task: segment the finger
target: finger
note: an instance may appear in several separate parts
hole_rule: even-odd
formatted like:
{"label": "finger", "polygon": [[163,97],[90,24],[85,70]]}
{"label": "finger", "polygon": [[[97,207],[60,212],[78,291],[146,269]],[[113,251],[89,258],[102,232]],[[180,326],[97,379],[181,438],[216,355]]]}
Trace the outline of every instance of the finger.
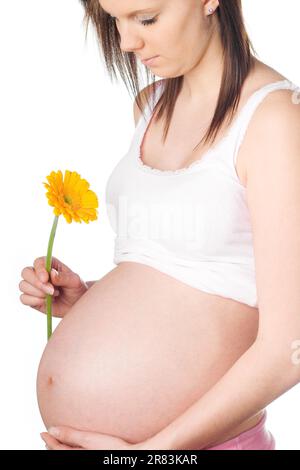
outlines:
{"label": "finger", "polygon": [[49,276],[48,272],[46,268],[46,257],[42,257],[35,259],[33,265],[34,271],[39,280],[43,282],[47,282],[49,278]]}
{"label": "finger", "polygon": [[67,289],[77,289],[81,287],[82,285],[82,281],[80,277],[75,273],[71,271],[65,272],[62,271],[58,272],[52,269],[51,270],[51,280],[53,285],[56,286],[64,287]]}
{"label": "finger", "polygon": [[[49,278],[49,274],[46,268],[46,257],[44,256],[45,257],[40,257],[35,259],[33,265],[34,271],[35,271],[38,278],[41,282],[47,282]],[[61,263],[57,258],[53,257],[52,256],[51,263],[51,267],[57,269],[55,270],[59,270],[59,265],[60,267]]]}
{"label": "finger", "polygon": [[[53,287],[51,283],[45,282],[41,282],[37,276],[37,275],[33,267],[27,267],[22,270],[21,276],[22,275],[23,277],[25,282],[32,285],[33,286],[37,289],[43,292],[51,294],[51,291],[47,292],[46,286],[50,288]],[[19,285],[20,290],[21,290],[25,293],[27,293],[24,288],[25,287],[26,289],[27,285],[28,284],[24,284],[22,280]],[[37,296],[37,295],[41,296],[41,293],[37,294],[32,294]]]}
{"label": "finger", "polygon": [[[47,450],[66,450],[67,446],[65,446],[59,443],[59,442],[55,440],[57,439],[53,439],[47,438],[48,439],[42,438],[45,443],[46,443],[45,446]],[[61,448],[64,447],[64,449]]]}
{"label": "finger", "polygon": [[[29,296],[25,294],[22,294],[20,297],[20,301],[25,305],[35,309],[41,312],[46,313],[46,303],[45,299],[43,299],[36,297]],[[54,299],[53,297],[53,302],[55,302],[55,299],[58,294],[55,294]]]}
{"label": "finger", "polygon": [[25,294],[22,294],[20,297],[21,302],[25,305],[30,307],[35,308],[40,311],[41,309],[45,314],[46,310],[45,300],[41,299],[41,298],[29,296]]}
{"label": "finger", "polygon": [[59,443],[52,449],[50,450],[84,450],[80,448],[76,448],[69,446]]}
{"label": "finger", "polygon": [[47,283],[48,284],[43,285],[39,288],[25,280],[22,280],[19,284],[19,290],[25,294],[33,296],[42,298],[44,299],[46,295],[47,294],[54,295],[54,288],[51,284]]}
{"label": "finger", "polygon": [[55,433],[53,428],[48,429],[48,436],[54,437],[61,442],[68,445],[73,446],[77,446],[85,448],[88,448],[92,438],[94,437],[94,433],[87,432],[74,429],[69,427],[64,426],[55,427]]}
{"label": "finger", "polygon": [[[33,265],[35,270],[37,271],[41,281],[46,281],[49,279],[49,275],[46,269],[46,257],[40,257],[35,260]],[[51,268],[54,268],[56,271],[61,272],[69,272],[70,270],[71,269],[55,257],[52,257],[51,262]]]}
{"label": "finger", "polygon": [[67,446],[62,444],[58,444],[58,446],[56,446],[54,450],[84,450],[84,449],[79,447],[75,447]]}
{"label": "finger", "polygon": [[48,433],[41,433],[40,435],[44,442],[45,442],[47,450],[83,450],[82,448],[69,446],[59,441],[52,436]]}

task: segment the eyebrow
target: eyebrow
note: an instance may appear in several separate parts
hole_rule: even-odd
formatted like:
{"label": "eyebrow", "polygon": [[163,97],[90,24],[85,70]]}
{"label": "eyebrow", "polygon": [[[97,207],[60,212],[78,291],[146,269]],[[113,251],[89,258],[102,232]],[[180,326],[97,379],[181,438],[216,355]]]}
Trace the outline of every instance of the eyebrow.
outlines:
{"label": "eyebrow", "polygon": [[[151,11],[155,8],[153,7],[148,7],[148,8],[140,10],[137,10],[133,11],[126,16],[130,18],[138,13],[142,13],[146,12]],[[102,10],[109,15],[112,16],[111,14],[106,11],[105,11],[103,7],[101,5]]]}

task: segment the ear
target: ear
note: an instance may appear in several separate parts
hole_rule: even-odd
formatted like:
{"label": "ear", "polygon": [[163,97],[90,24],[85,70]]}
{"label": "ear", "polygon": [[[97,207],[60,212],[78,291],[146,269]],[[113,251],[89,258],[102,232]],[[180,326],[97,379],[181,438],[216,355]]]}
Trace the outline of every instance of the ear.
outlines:
{"label": "ear", "polygon": [[207,15],[211,15],[212,14],[216,11],[219,6],[219,1],[217,0],[201,0],[204,9],[204,13]]}

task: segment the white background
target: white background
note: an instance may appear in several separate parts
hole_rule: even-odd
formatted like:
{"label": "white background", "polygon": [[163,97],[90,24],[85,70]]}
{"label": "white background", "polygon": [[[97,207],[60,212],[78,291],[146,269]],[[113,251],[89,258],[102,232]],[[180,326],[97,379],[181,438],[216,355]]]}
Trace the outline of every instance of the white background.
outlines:
{"label": "white background", "polygon": [[[0,145],[2,174],[1,183],[1,260],[0,283],[2,294],[2,319],[0,332],[1,384],[0,414],[1,418],[0,449],[45,449],[39,433],[45,430],[37,405],[35,383],[38,364],[46,342],[46,317],[35,310],[23,305],[20,300],[19,284],[23,267],[32,265],[36,257],[46,255],[48,240],[53,220],[52,208],[48,205],[42,183],[52,170],[67,169],[76,171],[89,182],[99,199],[99,219],[89,224],[68,224],[60,217],[52,255],[61,259],[86,280],[98,279],[116,266],[112,262],[114,234],[108,222],[105,208],[104,191],[107,179],[116,164],[127,151],[134,129],[133,100],[122,83],[111,82],[99,54],[94,33],[91,28],[86,43],[82,8],[77,0],[0,0],[0,53],[1,60],[0,89]],[[300,35],[299,28],[300,0],[244,0],[244,13],[248,30],[259,58],[295,83],[300,85],[299,53]],[[299,396],[300,384],[273,402],[268,407],[268,427],[275,436],[278,450],[300,449],[299,421],[300,417]],[[53,330],[60,321],[54,318]]]}

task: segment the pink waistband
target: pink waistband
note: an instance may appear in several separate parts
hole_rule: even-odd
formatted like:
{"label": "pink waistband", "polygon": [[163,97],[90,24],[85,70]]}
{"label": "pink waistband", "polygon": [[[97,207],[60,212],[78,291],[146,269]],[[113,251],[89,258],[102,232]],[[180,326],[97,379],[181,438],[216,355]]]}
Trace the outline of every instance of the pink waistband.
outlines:
{"label": "pink waistband", "polygon": [[267,411],[268,410],[264,409],[263,414],[259,422],[253,427],[248,430],[245,431],[240,434],[239,435],[239,439],[250,436],[254,434],[264,427],[267,417]]}
{"label": "pink waistband", "polygon": [[230,447],[231,445],[235,446],[237,443],[237,441],[241,442],[251,436],[257,433],[264,428],[265,423],[267,418],[267,412],[264,408],[263,413],[263,414],[261,418],[257,424],[253,427],[249,429],[230,439],[220,443],[208,449],[219,449]]}

